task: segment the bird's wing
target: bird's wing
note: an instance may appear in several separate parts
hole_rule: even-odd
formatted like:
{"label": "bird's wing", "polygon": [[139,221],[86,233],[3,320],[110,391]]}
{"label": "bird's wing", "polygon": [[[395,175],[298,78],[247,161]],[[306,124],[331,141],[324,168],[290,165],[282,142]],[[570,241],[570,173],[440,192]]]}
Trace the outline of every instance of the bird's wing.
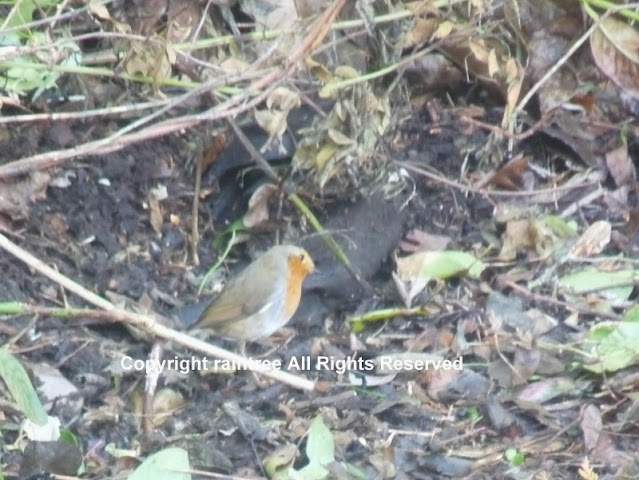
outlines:
{"label": "bird's wing", "polygon": [[[237,278],[228,283],[217,298],[216,297],[203,312],[198,320],[191,328],[198,328],[202,326],[214,328],[255,314],[266,307],[273,296],[275,284],[273,278],[265,278],[264,274],[259,275],[254,272],[274,272],[277,276],[276,266],[267,258],[245,271]],[[245,300],[242,302],[238,302],[239,297]]]}

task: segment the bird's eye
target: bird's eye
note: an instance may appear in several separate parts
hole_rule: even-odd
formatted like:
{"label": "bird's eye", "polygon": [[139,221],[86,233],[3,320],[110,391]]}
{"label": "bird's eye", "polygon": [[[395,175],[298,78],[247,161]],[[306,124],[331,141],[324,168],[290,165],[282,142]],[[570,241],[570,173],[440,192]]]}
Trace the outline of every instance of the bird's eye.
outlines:
{"label": "bird's eye", "polygon": [[305,255],[304,254],[300,254],[299,256],[299,260],[302,261],[304,261],[305,257]]}

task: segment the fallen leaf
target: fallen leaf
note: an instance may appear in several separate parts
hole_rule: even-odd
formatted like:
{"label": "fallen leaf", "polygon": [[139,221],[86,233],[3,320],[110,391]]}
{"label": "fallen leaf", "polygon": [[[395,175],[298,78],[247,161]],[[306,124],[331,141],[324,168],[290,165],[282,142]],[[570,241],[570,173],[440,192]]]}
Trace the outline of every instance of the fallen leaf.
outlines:
{"label": "fallen leaf", "polygon": [[404,240],[401,241],[399,246],[402,251],[411,253],[427,251],[440,251],[445,249],[451,241],[450,237],[446,236],[429,233],[422,230],[414,229],[407,233]]}
{"label": "fallen leaf", "polygon": [[573,246],[570,253],[576,257],[585,258],[599,254],[610,243],[612,228],[610,222],[603,220],[595,222],[588,227]]}
{"label": "fallen leaf", "polygon": [[598,27],[593,33],[590,38],[591,51],[596,64],[606,76],[627,93],[636,99],[639,99],[639,32],[632,26],[625,21],[620,20],[612,16],[608,16],[601,19]]}
{"label": "fallen leaf", "polygon": [[269,213],[269,201],[278,191],[278,187],[271,183],[262,185],[256,189],[249,200],[248,209],[243,219],[244,226],[247,228],[263,228],[268,224],[270,216]]}
{"label": "fallen leaf", "polygon": [[606,163],[611,176],[614,180],[618,188],[626,185],[630,186],[634,186],[636,179],[636,170],[631,158],[628,153],[628,149],[626,144],[623,144],[619,147],[606,153]]}
{"label": "fallen leaf", "polygon": [[413,298],[423,290],[431,279],[445,280],[458,275],[467,275],[472,278],[478,278],[485,266],[481,261],[469,253],[458,251],[431,251],[415,253],[411,255],[397,259],[397,277],[405,286],[409,286],[407,297],[409,307]]}

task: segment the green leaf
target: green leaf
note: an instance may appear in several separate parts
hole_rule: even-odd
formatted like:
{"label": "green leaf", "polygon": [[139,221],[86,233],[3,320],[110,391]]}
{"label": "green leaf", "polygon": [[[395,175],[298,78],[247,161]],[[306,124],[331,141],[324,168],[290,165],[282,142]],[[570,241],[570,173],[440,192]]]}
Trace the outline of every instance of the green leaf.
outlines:
{"label": "green leaf", "polygon": [[516,466],[523,464],[524,460],[524,455],[520,452],[513,448],[508,448],[505,453],[505,457],[509,462],[511,465]]}
{"label": "green leaf", "polygon": [[632,322],[639,322],[639,305],[633,307],[626,312],[624,316],[624,320]]}
{"label": "green leaf", "polygon": [[5,348],[0,348],[0,377],[5,383],[11,395],[27,418],[35,424],[42,426],[47,423],[48,417],[28,376],[23,366]]}
{"label": "green leaf", "polygon": [[354,479],[362,480],[366,480],[370,477],[364,471],[353,465],[348,463],[343,463],[347,473]]}
{"label": "green leaf", "polygon": [[324,423],[321,415],[318,415],[314,420],[309,430],[309,434],[306,449],[306,453],[310,463],[318,463],[321,465],[326,465],[335,461],[334,452],[334,441],[331,433]]}
{"label": "green leaf", "polygon": [[334,441],[331,433],[324,423],[320,414],[314,420],[309,430],[306,449],[306,453],[310,463],[298,471],[290,469],[288,473],[291,480],[322,480],[328,478],[329,472],[325,466],[330,464],[335,461],[334,452]]}
{"label": "green leaf", "polygon": [[187,451],[181,448],[167,448],[156,453],[147,458],[128,478],[128,480],[190,480],[192,476],[188,472],[190,469],[190,465]]}
{"label": "green leaf", "polygon": [[567,221],[557,216],[549,215],[544,218],[544,222],[551,230],[554,234],[561,238],[571,237],[577,235],[578,231],[578,227],[577,223],[573,220],[567,222]]}
{"label": "green leaf", "polygon": [[485,268],[484,264],[471,254],[460,251],[433,251],[424,253],[419,274],[421,277],[432,278],[447,279],[464,273],[473,278],[478,278],[481,273]]}
{"label": "green leaf", "polygon": [[[33,13],[36,8],[44,8],[58,4],[63,0],[40,0],[36,1],[32,0],[13,1],[14,5],[7,18],[9,19],[6,25],[7,28],[16,27],[31,22],[33,18]],[[5,19],[0,17],[1,24],[4,24]]]}
{"label": "green leaf", "polygon": [[67,443],[76,447],[79,449],[82,448],[81,443],[77,437],[70,431],[66,430],[62,430],[60,433],[59,441],[62,442]]}
{"label": "green leaf", "polygon": [[598,291],[606,296],[606,298],[613,300],[627,300],[632,293],[634,286],[631,284],[639,278],[639,273],[631,269],[612,272],[606,272],[597,270],[596,268],[589,267],[568,274],[559,279],[558,283],[559,287],[572,293],[579,294],[592,291]]}
{"label": "green leaf", "polygon": [[589,333],[585,346],[590,355],[596,359],[595,363],[585,364],[584,368],[597,373],[608,371],[612,372],[639,363],[639,318],[633,317],[633,321],[622,321],[617,323],[607,322],[593,327]]}

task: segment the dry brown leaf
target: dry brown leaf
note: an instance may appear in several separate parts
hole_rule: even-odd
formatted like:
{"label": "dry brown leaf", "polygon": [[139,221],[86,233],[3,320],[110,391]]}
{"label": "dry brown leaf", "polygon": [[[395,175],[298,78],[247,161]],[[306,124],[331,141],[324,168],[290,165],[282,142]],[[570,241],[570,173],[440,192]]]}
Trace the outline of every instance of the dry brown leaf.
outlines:
{"label": "dry brown leaf", "polygon": [[619,20],[611,16],[602,19],[598,28],[593,33],[590,39],[591,51],[596,64],[608,78],[634,98],[639,99],[639,32],[625,21]]}
{"label": "dry brown leaf", "polygon": [[629,455],[617,449],[613,438],[611,434],[603,428],[603,420],[599,409],[593,405],[588,405],[582,410],[580,421],[580,426],[584,439],[584,446],[589,451],[591,456],[595,461],[604,463],[616,469],[621,468],[629,461]]}
{"label": "dry brown leaf", "polygon": [[280,139],[286,130],[287,126],[286,115],[284,112],[277,110],[255,110],[254,117],[258,125],[269,135],[269,139]]}
{"label": "dry brown leaf", "polygon": [[323,84],[327,84],[334,78],[332,73],[322,64],[316,61],[309,56],[305,59],[305,63],[311,74],[317,77]]}
{"label": "dry brown leaf", "polygon": [[402,251],[412,253],[424,251],[440,251],[445,249],[449,244],[451,240],[450,237],[441,235],[432,234],[418,229],[414,229],[406,234],[405,239],[401,241],[399,246]]}
{"label": "dry brown leaf", "polygon": [[266,104],[268,109],[275,107],[279,110],[286,112],[301,106],[301,101],[298,93],[284,87],[280,86],[270,93],[266,100]]}
{"label": "dry brown leaf", "polygon": [[507,222],[505,231],[502,237],[502,247],[498,259],[502,261],[513,261],[516,257],[517,253],[528,251],[534,251],[540,256],[545,256],[553,246],[554,237],[549,229],[540,221],[536,219],[525,219],[521,220],[514,220]]}
{"label": "dry brown leaf", "polygon": [[161,426],[175,415],[177,410],[182,409],[187,403],[182,394],[176,390],[168,388],[163,388],[156,393],[153,399],[153,424],[156,426]]}
{"label": "dry brown leaf", "polygon": [[432,36],[432,40],[438,40],[446,38],[452,33],[456,26],[454,23],[447,21],[442,21],[437,27],[435,31]]}
{"label": "dry brown leaf", "polygon": [[257,228],[262,227],[269,222],[269,201],[272,196],[277,193],[278,187],[273,184],[264,184],[256,189],[249,200],[248,209],[243,220],[244,225],[248,228]]}
{"label": "dry brown leaf", "polygon": [[172,71],[172,66],[175,62],[176,56],[175,51],[169,46],[144,42],[134,42],[125,60],[125,69],[128,75],[137,75],[146,76],[152,78],[154,82],[158,83],[170,78]]}
{"label": "dry brown leaf", "polygon": [[584,458],[579,468],[578,472],[580,477],[584,480],[599,480],[599,478],[590,465],[588,457],[584,457]]}
{"label": "dry brown leaf", "polygon": [[573,393],[577,386],[574,380],[567,377],[556,377],[541,380],[537,382],[529,384],[520,391],[517,396],[517,401],[538,404],[546,402],[558,397],[561,397]]}
{"label": "dry brown leaf", "polygon": [[404,36],[398,41],[398,48],[407,49],[423,43],[430,39],[440,23],[439,20],[431,18],[427,19],[417,18],[412,28],[404,34]]}
{"label": "dry brown leaf", "polygon": [[485,46],[483,39],[478,41],[471,41],[469,44],[469,48],[471,52],[475,58],[477,60],[483,64],[487,64],[490,52],[490,49]]}
{"label": "dry brown leaf", "polygon": [[529,349],[519,348],[515,351],[514,362],[513,360],[514,374],[512,380],[512,386],[525,384],[530,377],[537,371],[541,356],[539,350],[535,349]]}
{"label": "dry brown leaf", "polygon": [[513,58],[508,58],[506,65],[506,71],[507,75],[506,80],[506,84],[507,88],[506,93],[506,104],[502,122],[502,127],[506,128],[510,121],[520,95],[525,75],[525,71],[518,61]]}
{"label": "dry brown leaf", "polygon": [[168,197],[166,186],[159,186],[149,191],[148,200],[150,215],[150,222],[152,227],[156,233],[161,234],[163,222],[163,214],[160,202]]}
{"label": "dry brown leaf", "polygon": [[38,200],[46,198],[46,189],[50,180],[50,175],[44,171],[35,171],[22,181],[6,182],[0,181],[0,213],[5,213],[12,217],[19,218],[25,217],[29,214],[30,204]]}
{"label": "dry brown leaf", "polygon": [[528,156],[523,156],[514,159],[498,170],[486,183],[491,184],[510,190],[520,190],[523,184],[523,174],[528,169],[530,157]]}
{"label": "dry brown leaf", "polygon": [[601,433],[603,424],[600,412],[594,405],[587,405],[582,412],[580,422],[580,427],[582,431],[584,440],[584,445],[587,450],[590,450],[594,448],[598,440]]}
{"label": "dry brown leaf", "polygon": [[594,223],[587,228],[571,249],[571,254],[577,257],[584,258],[599,254],[610,243],[612,230],[610,222],[603,220]]}
{"label": "dry brown leaf", "polygon": [[636,179],[636,170],[628,153],[627,145],[624,144],[619,147],[607,153],[606,154],[606,161],[608,169],[618,188],[626,185],[630,186],[634,186]]}
{"label": "dry brown leaf", "polygon": [[238,58],[234,57],[230,57],[222,61],[220,65],[219,65],[221,69],[228,73],[233,74],[239,74],[244,73],[250,70],[250,65],[246,62]]}
{"label": "dry brown leaf", "polygon": [[495,49],[491,49],[488,56],[487,62],[488,68],[488,72],[491,77],[493,77],[499,72],[499,68],[496,50]]}

